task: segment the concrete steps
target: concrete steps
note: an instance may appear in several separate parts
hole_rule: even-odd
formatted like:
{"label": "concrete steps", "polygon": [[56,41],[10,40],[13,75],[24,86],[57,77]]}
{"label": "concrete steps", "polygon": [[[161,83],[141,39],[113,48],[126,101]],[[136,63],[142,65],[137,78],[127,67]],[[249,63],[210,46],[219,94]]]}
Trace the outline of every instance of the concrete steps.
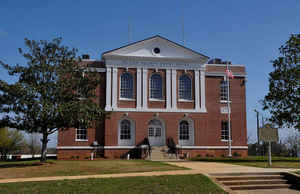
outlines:
{"label": "concrete steps", "polygon": [[150,160],[153,161],[178,161],[178,159],[177,159],[175,154],[169,154],[167,153],[168,149],[167,146],[158,146],[160,147],[153,146],[155,147],[151,147],[151,157],[147,158]]}
{"label": "concrete steps", "polygon": [[217,174],[211,174],[216,181],[220,183],[226,187],[228,187],[232,190],[249,190],[270,189],[278,189],[289,188],[292,186],[291,185],[280,172],[268,172],[264,173],[239,173]]}

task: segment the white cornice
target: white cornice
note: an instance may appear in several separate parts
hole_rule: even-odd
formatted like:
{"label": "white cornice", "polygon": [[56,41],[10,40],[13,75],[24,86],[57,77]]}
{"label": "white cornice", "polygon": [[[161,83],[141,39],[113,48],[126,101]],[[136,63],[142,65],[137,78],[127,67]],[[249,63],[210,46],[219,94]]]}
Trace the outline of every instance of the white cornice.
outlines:
{"label": "white cornice", "polygon": [[[226,76],[226,75],[225,71],[224,73],[222,72],[206,72],[205,75],[207,76],[211,76],[222,77]],[[241,74],[233,73],[233,76],[236,77],[246,77],[246,74]]]}
{"label": "white cornice", "polygon": [[[58,146],[57,149],[64,150],[64,149],[67,150],[85,149],[89,150],[96,149],[132,149],[136,148],[138,146],[99,146],[95,147],[89,146]],[[181,146],[177,145],[176,147],[179,149],[228,149],[228,146]],[[232,146],[232,149],[248,149],[248,146]]]}
{"label": "white cornice", "polygon": [[203,64],[199,63],[195,63],[179,62],[173,62],[153,61],[142,61],[124,60],[106,60],[106,66],[108,67],[112,67],[131,68],[151,68],[170,69],[187,69],[194,70],[196,69],[201,70],[205,70],[205,66]]}
{"label": "white cornice", "polygon": [[[213,66],[222,67],[226,67],[226,64],[205,64],[205,66]],[[228,66],[233,67],[245,67],[245,65],[237,64],[231,64]]]}
{"label": "white cornice", "polygon": [[[177,146],[177,148],[182,149],[228,149],[228,146]],[[248,146],[232,146],[232,149],[248,149]]]}
{"label": "white cornice", "polygon": [[144,108],[142,107],[141,109],[131,108],[116,108],[106,109],[106,111],[121,112],[172,112],[189,113],[207,113],[206,109],[202,108],[198,109],[200,110],[194,109],[162,109],[156,109]]}

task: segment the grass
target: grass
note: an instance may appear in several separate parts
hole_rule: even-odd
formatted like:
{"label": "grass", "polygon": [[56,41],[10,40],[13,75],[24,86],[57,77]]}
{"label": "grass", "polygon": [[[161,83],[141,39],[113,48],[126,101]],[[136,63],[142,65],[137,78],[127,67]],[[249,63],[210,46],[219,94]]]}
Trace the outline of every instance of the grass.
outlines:
{"label": "grass", "polygon": [[127,173],[134,172],[164,171],[171,170],[180,170],[186,168],[179,167],[164,163],[160,162],[156,162],[141,160],[106,160],[84,161],[71,161],[49,160],[47,163],[43,164],[38,161],[29,161],[7,162],[0,162],[0,179],[17,178],[39,177],[56,176],[88,175],[99,174]]}
{"label": "grass", "polygon": [[[216,162],[220,162],[233,164],[247,166],[260,167],[265,168],[269,168],[268,165],[268,157],[264,156],[248,156],[250,157],[242,158],[212,158],[214,157],[209,158],[197,157],[190,159],[193,161],[197,161]],[[300,158],[286,157],[272,157],[272,164],[271,168],[299,168],[300,170]]]}
{"label": "grass", "polygon": [[59,181],[37,182],[16,183],[0,184],[0,193],[6,194],[19,193],[37,193],[41,194],[56,193],[116,193],[121,194],[128,193],[132,194],[137,193],[187,193],[220,194],[227,193],[223,190],[204,175],[199,174],[197,175],[172,175],[164,176],[142,177],[113,178],[99,179],[92,179],[70,180]]}

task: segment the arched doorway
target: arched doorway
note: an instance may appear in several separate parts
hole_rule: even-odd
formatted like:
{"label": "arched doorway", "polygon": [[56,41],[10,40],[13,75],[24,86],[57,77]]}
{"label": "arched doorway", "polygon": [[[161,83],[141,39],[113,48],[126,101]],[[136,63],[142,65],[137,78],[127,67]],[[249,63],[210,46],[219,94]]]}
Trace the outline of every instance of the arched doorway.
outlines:
{"label": "arched doorway", "polygon": [[163,124],[160,120],[156,119],[152,119],[154,120],[150,120],[148,124],[148,136],[149,142],[151,146],[161,146],[165,145],[165,129]]}

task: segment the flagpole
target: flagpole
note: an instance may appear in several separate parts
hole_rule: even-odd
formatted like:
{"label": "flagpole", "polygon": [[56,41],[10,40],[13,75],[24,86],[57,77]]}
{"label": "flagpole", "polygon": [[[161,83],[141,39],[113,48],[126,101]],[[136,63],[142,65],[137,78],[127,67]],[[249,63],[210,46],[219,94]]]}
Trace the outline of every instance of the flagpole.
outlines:
{"label": "flagpole", "polygon": [[232,144],[231,139],[231,116],[230,99],[230,85],[229,68],[229,64],[230,63],[226,62],[226,66],[227,72],[226,70],[227,86],[227,108],[228,112],[227,110],[228,115],[227,113],[228,119],[228,157],[232,157],[232,147],[231,142]]}

